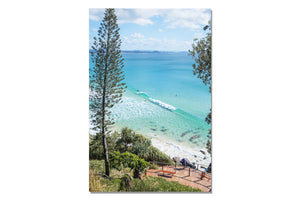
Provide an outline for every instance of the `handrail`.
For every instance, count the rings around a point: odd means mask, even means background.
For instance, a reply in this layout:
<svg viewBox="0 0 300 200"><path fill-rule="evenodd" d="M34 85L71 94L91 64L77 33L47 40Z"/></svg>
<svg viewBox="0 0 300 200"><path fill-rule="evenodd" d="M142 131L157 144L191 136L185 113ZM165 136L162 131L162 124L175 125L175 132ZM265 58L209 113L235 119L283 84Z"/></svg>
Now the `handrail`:
<svg viewBox="0 0 300 200"><path fill-rule="evenodd" d="M176 161L175 164L171 163L162 162L154 161L149 161L147 162L160 165L164 165L179 166L184 166L181 162L177 163ZM199 164L197 164L197 167L195 169L189 166L187 165L184 167L187 168L194 169L194 170L201 171L200 168L205 169L207 169L207 167L202 166Z"/></svg>

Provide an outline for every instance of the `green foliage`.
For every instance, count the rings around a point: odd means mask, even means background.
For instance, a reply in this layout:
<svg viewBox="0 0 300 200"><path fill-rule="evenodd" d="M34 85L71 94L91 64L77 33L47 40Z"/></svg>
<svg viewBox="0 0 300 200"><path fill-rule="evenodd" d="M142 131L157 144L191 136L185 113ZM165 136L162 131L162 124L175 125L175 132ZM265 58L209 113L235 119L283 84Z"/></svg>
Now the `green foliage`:
<svg viewBox="0 0 300 200"><path fill-rule="evenodd" d="M150 146L148 150L149 154L149 158L148 156L149 161L165 162L166 163L174 164L174 162L169 156L162 152L160 150L153 146Z"/></svg>
<svg viewBox="0 0 300 200"><path fill-rule="evenodd" d="M110 165L113 169L114 168L118 170L122 170L123 167L130 167L128 168L135 170L133 171L143 172L150 164L143 159L140 158L136 155L128 152L122 153L118 152L114 152L111 154ZM135 178L137 178L136 176Z"/></svg>
<svg viewBox="0 0 300 200"><path fill-rule="evenodd" d="M208 153L211 154L211 131L210 129L208 136L207 134L208 140L206 146Z"/></svg>
<svg viewBox="0 0 300 200"><path fill-rule="evenodd" d="M151 169L159 169L159 167L155 164L154 163L151 165Z"/></svg>
<svg viewBox="0 0 300 200"><path fill-rule="evenodd" d="M104 159L103 152L103 148L102 141L100 140L96 140L95 137L97 136L89 134L89 159L96 159L101 160L99 159Z"/></svg>
<svg viewBox="0 0 300 200"><path fill-rule="evenodd" d="M96 174L100 174L105 172L104 164L104 160L90 160L89 163L89 169L94 171Z"/></svg>
<svg viewBox="0 0 300 200"><path fill-rule="evenodd" d="M195 75L202 80L204 84L209 86L211 93L211 54L212 50L211 25L211 21L209 21L209 25L205 26L204 29L205 30L209 29L205 37L199 40L198 39L194 39L195 43L193 44L192 45L193 50L189 50L189 55L191 55L196 63L197 64L193 64L193 71L194 75Z"/></svg>
<svg viewBox="0 0 300 200"><path fill-rule="evenodd" d="M116 177L116 173L113 169L111 172L113 177L109 178L103 177L102 175L105 171L105 164L104 160L90 160L90 164L89 169L90 172L89 177L89 192L114 192L123 191L146 192L200 192L200 190L191 188L192 187L185 186L175 182L166 181L166 180L160 177L150 177L150 176L143 178L143 181L139 179L133 179L130 187L126 187L125 182L122 183L124 175L121 178L120 176ZM125 174L129 172L123 172Z"/></svg>
<svg viewBox="0 0 300 200"><path fill-rule="evenodd" d="M91 135L90 133L89 140L89 159L96 159L100 160L104 159L103 142L103 140L99 139L97 139L97 135ZM106 135L107 147L109 152L112 152L116 150L117 146L117 140L119 140L120 136L120 134L116 131L114 132ZM100 133L100 137L101 139L101 135Z"/></svg>
<svg viewBox="0 0 300 200"><path fill-rule="evenodd" d="M198 39L194 39L195 43L193 44L192 45L192 50L189 50L189 55L191 55L196 63L197 64L193 64L193 71L194 75L195 75L202 80L204 84L209 86L210 91L211 93L211 77L212 69L211 64L212 42L211 25L211 21L209 21L209 25L207 25L202 29L207 32L206 37L203 38L199 40ZM208 135L208 140L206 145L209 153L211 154L211 129ZM211 124L211 109L205 120L208 124Z"/></svg>
<svg viewBox="0 0 300 200"><path fill-rule="evenodd" d="M124 152L128 151L132 151L132 145L135 139L135 133L130 129L126 127L121 130L121 135L120 139L117 140L117 144L119 148L120 151Z"/></svg>
<svg viewBox="0 0 300 200"><path fill-rule="evenodd" d="M167 155L156 148L152 146L152 144L151 140L140 134L137 134L130 129L126 128L123 128L121 132L121 138L117 141L117 145L115 149L119 150L121 152L126 152L125 150L126 148L128 152L135 154L141 158L146 160L147 161L153 161L164 162L173 163L173 160Z"/></svg>
<svg viewBox="0 0 300 200"><path fill-rule="evenodd" d="M120 48L121 46L121 41L119 31L120 30L117 23L117 17L114 9L105 9L104 17L100 25L98 32L98 38L94 37L92 48L94 50L91 54L91 59L94 65L91 70L90 83L90 109L91 121L94 127L93 128L97 133L95 140L99 140L99 143L102 137L103 155L105 159L106 175L109 176L108 148L106 139L107 129L108 126L114 124L110 109L117 103L121 101L122 94L125 90L125 83L123 83L124 78L123 69L124 66Z"/></svg>
<svg viewBox="0 0 300 200"><path fill-rule="evenodd" d="M129 152L134 154L143 159L147 161L151 161L164 162L174 164L174 161L170 157L153 146L151 140L140 134L137 134L130 129L126 128L123 128L120 135L118 132L115 132L106 136L107 140L107 144L109 152L119 151L122 153L126 152L125 149ZM97 137L90 134L90 145L89 149L90 159L104 159L103 154L103 142L95 139Z"/></svg>

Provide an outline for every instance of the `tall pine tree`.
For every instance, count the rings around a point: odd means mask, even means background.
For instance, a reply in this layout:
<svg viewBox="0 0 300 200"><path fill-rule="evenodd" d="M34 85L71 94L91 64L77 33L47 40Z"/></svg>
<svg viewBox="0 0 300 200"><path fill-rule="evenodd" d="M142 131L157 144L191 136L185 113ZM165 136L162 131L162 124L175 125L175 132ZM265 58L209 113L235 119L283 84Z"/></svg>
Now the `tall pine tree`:
<svg viewBox="0 0 300 200"><path fill-rule="evenodd" d="M207 31L206 37L205 37L200 40L196 39L194 40L195 42L192 46L193 50L189 50L189 55L191 55L195 61L196 63L197 64L193 64L193 73L199 78L200 78L205 85L209 86L209 91L211 94L211 70L212 72L211 63L212 42L211 25L211 21L209 21L209 25L206 25L203 29L204 31L208 30ZM211 128L208 134L207 149L210 154L211 154ZM211 109L205 120L208 124L211 124Z"/></svg>
<svg viewBox="0 0 300 200"><path fill-rule="evenodd" d="M121 101L122 95L126 87L122 81L124 80L123 66L124 68L123 59L121 55L121 41L119 33L120 28L118 27L116 14L114 9L106 9L105 14L98 31L98 38L94 37L94 42L92 46L91 58L94 65L91 70L90 83L90 109L93 128L96 132L96 139L98 140L102 139L103 149L105 161L105 167L106 175L109 176L109 162L107 145L106 140L106 134L111 133L108 129L109 126L114 124L113 119L111 116L111 108L117 103Z"/></svg>

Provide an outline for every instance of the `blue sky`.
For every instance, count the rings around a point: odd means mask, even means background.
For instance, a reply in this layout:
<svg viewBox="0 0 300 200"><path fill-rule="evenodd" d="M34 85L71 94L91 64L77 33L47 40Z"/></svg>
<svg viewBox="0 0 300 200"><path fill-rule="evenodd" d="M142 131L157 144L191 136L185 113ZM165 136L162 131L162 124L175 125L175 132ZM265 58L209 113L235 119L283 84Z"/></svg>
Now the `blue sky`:
<svg viewBox="0 0 300 200"><path fill-rule="evenodd" d="M211 17L211 9L116 9L116 14L118 18L118 23L120 28L120 32L122 43L121 50L148 50L171 51L186 51L190 49L194 38L200 38L206 35L202 29L208 22ZM92 38L96 36L100 23L103 18L105 9L93 9L95 8L89 10L89 45L90 49L93 41Z"/></svg>

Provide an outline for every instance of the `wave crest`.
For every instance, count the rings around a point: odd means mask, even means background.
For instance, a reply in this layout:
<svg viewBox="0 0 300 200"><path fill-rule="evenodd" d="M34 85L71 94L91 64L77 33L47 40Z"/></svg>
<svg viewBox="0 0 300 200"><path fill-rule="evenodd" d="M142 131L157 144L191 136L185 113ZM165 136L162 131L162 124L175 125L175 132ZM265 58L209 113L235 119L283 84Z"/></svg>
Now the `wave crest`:
<svg viewBox="0 0 300 200"><path fill-rule="evenodd" d="M158 100L151 98L149 98L149 102L150 100L151 102L160 106L166 109L171 110L176 110L176 108L174 106L170 105Z"/></svg>

